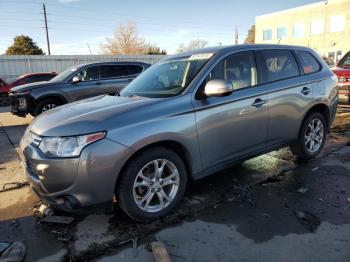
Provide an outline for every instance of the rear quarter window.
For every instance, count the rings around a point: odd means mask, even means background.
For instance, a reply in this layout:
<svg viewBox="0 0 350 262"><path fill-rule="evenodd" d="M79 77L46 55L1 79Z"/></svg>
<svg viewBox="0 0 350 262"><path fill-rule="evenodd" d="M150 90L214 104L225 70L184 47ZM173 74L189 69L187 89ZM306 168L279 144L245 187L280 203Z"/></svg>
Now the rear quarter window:
<svg viewBox="0 0 350 262"><path fill-rule="evenodd" d="M264 82L271 82L285 79L297 76L299 75L299 70L298 65L291 51L289 50L281 50L277 49L275 50L265 50L261 51L262 66L263 66L266 73L265 76Z"/></svg>
<svg viewBox="0 0 350 262"><path fill-rule="evenodd" d="M319 71L321 68L320 64L318 63L316 59L313 55L306 51L295 51L296 54L299 60L304 74L310 74Z"/></svg>
<svg viewBox="0 0 350 262"><path fill-rule="evenodd" d="M143 71L143 67L138 65L130 65L128 66L129 72L131 75L136 74L138 74L142 72Z"/></svg>
<svg viewBox="0 0 350 262"><path fill-rule="evenodd" d="M112 78L121 77L129 75L129 71L126 65L102 65L101 68L101 78L105 79L108 78Z"/></svg>

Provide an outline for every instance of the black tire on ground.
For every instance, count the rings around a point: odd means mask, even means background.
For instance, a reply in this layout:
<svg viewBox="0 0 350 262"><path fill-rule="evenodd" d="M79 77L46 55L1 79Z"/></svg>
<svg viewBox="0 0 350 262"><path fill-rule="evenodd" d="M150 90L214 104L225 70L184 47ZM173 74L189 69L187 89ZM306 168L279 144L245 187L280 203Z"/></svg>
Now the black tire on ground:
<svg viewBox="0 0 350 262"><path fill-rule="evenodd" d="M9 96L8 94L0 94L0 106L6 106L10 105L10 101Z"/></svg>
<svg viewBox="0 0 350 262"><path fill-rule="evenodd" d="M163 147L154 147L142 152L130 161L124 169L117 184L115 194L120 207L128 216L137 221L142 222L148 222L157 219L166 215L174 209L180 202L186 190L187 176L186 168L182 159L178 155L178 154L171 150ZM162 210L155 212L147 212L138 207L134 199L133 192L133 188L135 180L140 170L147 164L156 159L165 159L171 161L177 169L179 174L178 190L173 200Z"/></svg>
<svg viewBox="0 0 350 262"><path fill-rule="evenodd" d="M291 145L290 146L291 152L299 158L297 159L304 160L309 160L317 156L321 151L325 143L328 129L327 124L324 117L321 113L317 112L310 112L306 117L301 127L297 141ZM324 128L323 131L323 137L322 141L318 150L314 152L310 152L307 148L307 145L305 137L308 130L308 125L314 120L320 120L322 123Z"/></svg>
<svg viewBox="0 0 350 262"><path fill-rule="evenodd" d="M32 113L31 113L34 117L37 116L42 113L45 108L50 105L54 105L54 107L61 105L60 101L56 99L52 98L48 98L41 101L36 105Z"/></svg>

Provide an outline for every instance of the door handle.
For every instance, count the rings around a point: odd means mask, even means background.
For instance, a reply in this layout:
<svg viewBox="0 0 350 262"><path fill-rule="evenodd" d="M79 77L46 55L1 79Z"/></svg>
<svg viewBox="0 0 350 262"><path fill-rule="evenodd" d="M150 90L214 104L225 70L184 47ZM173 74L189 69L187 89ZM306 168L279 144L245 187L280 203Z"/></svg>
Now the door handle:
<svg viewBox="0 0 350 262"><path fill-rule="evenodd" d="M308 95L311 91L311 89L307 87L304 87L301 91L302 94L304 95Z"/></svg>
<svg viewBox="0 0 350 262"><path fill-rule="evenodd" d="M128 83L129 82L133 81L133 79L127 79Z"/></svg>
<svg viewBox="0 0 350 262"><path fill-rule="evenodd" d="M257 99L256 99L254 103L251 105L253 106L257 108L258 108L267 103L267 100L263 100L259 98Z"/></svg>
<svg viewBox="0 0 350 262"><path fill-rule="evenodd" d="M96 82L95 85L101 85L103 83L101 82Z"/></svg>

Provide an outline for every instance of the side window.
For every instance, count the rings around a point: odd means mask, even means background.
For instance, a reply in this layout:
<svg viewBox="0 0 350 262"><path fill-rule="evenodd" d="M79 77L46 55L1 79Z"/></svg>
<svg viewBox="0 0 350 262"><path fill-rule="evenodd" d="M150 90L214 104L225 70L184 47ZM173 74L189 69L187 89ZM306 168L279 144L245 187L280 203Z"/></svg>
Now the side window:
<svg viewBox="0 0 350 262"><path fill-rule="evenodd" d="M123 65L103 65L105 66L101 66L101 78L112 78L125 76L129 75L129 74L127 66Z"/></svg>
<svg viewBox="0 0 350 262"><path fill-rule="evenodd" d="M299 75L299 69L294 57L290 50L261 50L263 67L264 67L266 71L265 78L265 82L270 82L289 78L294 77Z"/></svg>
<svg viewBox="0 0 350 262"><path fill-rule="evenodd" d="M132 75L141 73L143 71L143 67L138 65L129 65L128 67L129 71L130 72L128 73Z"/></svg>
<svg viewBox="0 0 350 262"><path fill-rule="evenodd" d="M50 80L55 76L53 75L42 75L38 76L38 78L39 80L37 81L49 81Z"/></svg>
<svg viewBox="0 0 350 262"><path fill-rule="evenodd" d="M0 79L0 87L7 85L5 83L5 82Z"/></svg>
<svg viewBox="0 0 350 262"><path fill-rule="evenodd" d="M79 77L80 77L81 81L85 81L98 80L99 78L99 66L91 66L93 67L89 67L82 70L77 74L75 75Z"/></svg>
<svg viewBox="0 0 350 262"><path fill-rule="evenodd" d="M257 74L254 56L253 52L248 51L234 54L227 57L217 64L209 74L207 78L207 81L214 79L220 79L227 80L232 83L233 89L239 89L247 87L254 86L257 84Z"/></svg>
<svg viewBox="0 0 350 262"><path fill-rule="evenodd" d="M316 72L320 70L320 65L316 60L309 52L305 51L295 51L300 61L304 74L308 74Z"/></svg>

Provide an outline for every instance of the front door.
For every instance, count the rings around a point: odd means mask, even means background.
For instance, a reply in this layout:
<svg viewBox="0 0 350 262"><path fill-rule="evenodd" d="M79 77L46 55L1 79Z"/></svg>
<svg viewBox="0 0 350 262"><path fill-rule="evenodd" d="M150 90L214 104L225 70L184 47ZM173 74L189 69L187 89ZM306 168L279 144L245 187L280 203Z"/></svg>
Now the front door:
<svg viewBox="0 0 350 262"><path fill-rule="evenodd" d="M72 96L72 101L86 98L103 94L104 93L103 84L100 80L100 70L99 66L91 66L82 69L74 76L78 76L81 80L80 82L74 83L69 84L67 89L70 96L71 98Z"/></svg>
<svg viewBox="0 0 350 262"><path fill-rule="evenodd" d="M255 61L254 52L250 51L235 53L228 56L218 63L208 75L197 92L196 98L193 102L195 109L198 137L203 169L216 166L244 156L257 150L261 150L265 145L267 137L268 111L268 98L266 90L257 85L257 69ZM230 95L222 97L206 97L200 94L204 91L205 82L213 79L223 79L231 82L234 90Z"/></svg>

